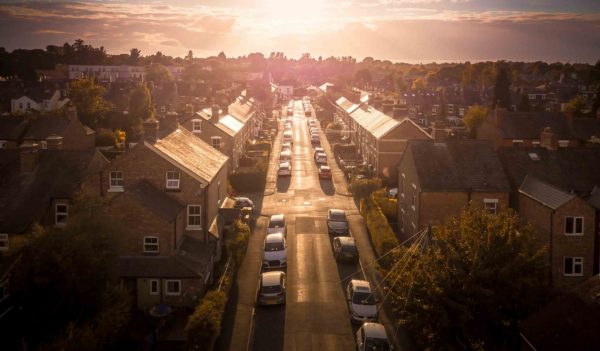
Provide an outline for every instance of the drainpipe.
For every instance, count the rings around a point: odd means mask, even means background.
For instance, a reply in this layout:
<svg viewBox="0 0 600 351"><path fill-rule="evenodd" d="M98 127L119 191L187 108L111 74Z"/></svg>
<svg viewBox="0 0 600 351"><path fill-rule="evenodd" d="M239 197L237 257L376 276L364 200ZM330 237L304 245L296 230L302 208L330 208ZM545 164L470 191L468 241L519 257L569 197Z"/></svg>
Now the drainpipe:
<svg viewBox="0 0 600 351"><path fill-rule="evenodd" d="M553 210L552 208L550 215L550 222L549 243L549 251L548 249L550 267L549 274L549 279L550 285L553 285L553 232L553 219L555 212L554 208Z"/></svg>

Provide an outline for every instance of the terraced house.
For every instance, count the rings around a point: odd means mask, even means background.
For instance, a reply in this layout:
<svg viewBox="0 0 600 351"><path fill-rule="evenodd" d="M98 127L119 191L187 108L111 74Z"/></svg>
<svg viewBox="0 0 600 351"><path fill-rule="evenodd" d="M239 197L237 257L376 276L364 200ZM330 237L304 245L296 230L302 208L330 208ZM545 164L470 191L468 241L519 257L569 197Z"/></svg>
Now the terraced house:
<svg viewBox="0 0 600 351"><path fill-rule="evenodd" d="M100 193L109 200L104 213L124 225L128 229L122 234L121 265L121 277L133 293L139 308L147 308L160 303L176 307L190 307L195 305L204 292L206 285L211 280L213 261L220 259L221 229L219 225L218 212L227 195L228 158L189 131L174 124L159 129L159 122L155 119L144 122L145 140L112 161L100 174Z"/></svg>

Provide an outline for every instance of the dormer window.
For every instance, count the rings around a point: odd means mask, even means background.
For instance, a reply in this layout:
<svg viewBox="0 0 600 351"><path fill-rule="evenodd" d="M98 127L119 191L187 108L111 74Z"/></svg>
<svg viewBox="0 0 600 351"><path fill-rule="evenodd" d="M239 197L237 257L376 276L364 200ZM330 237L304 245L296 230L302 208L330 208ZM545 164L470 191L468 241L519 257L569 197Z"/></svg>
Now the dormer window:
<svg viewBox="0 0 600 351"><path fill-rule="evenodd" d="M166 174L166 188L169 189L179 189L180 187L180 173L176 171L168 171Z"/></svg>

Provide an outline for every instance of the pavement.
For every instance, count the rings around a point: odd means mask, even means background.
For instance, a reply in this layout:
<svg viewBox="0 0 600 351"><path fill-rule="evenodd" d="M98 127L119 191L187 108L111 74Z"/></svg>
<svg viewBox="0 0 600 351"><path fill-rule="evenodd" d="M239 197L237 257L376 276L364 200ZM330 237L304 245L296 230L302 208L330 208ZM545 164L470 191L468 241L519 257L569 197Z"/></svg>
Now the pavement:
<svg viewBox="0 0 600 351"><path fill-rule="evenodd" d="M344 290L350 279L368 279L374 287L383 279L376 267L375 258L363 220L352 197L348 193L346 180L334 160L325 137L321 132L322 147L326 150L333 173L333 180L319 180L301 102L296 100L293 120L292 177L277 178L278 159L282 133L278 133L274 143L268 174L266 193L252 197L259 215L254 226L246 256L239 269L227 308L221 337L218 344L218 350L280 350L293 351L326 350L355 350L354 334L359 327L351 325ZM254 307L262 256L262 245L266 233L267 217L279 213L285 214L287 223L287 302L285 306ZM345 209L349 219L351 234L355 237L361 258L359 264L337 263L334 258L331 242L333 238L327 233L326 216L329 208ZM380 312L380 318L390 335L395 333L384 307ZM404 344L394 336L396 348Z"/></svg>

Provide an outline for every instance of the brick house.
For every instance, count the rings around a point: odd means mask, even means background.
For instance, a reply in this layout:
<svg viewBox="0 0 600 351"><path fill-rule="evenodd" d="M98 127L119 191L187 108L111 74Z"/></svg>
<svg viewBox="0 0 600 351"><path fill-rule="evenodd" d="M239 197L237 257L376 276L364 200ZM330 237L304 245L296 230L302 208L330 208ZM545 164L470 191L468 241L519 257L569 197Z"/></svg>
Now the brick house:
<svg viewBox="0 0 600 351"><path fill-rule="evenodd" d="M365 103L351 103L343 97L337 100L338 112L351 130L350 134L360 154L374 172L389 184L394 184L397 180L397 166L405 150L409 140L424 140L431 139L430 135L413 121L408 118L397 120Z"/></svg>
<svg viewBox="0 0 600 351"><path fill-rule="evenodd" d="M95 147L95 131L81 123L77 117L77 113L75 107L70 107L66 109L65 116L59 115L41 116L37 116L30 119L27 129L23 137L23 142L34 143L41 145L42 149L46 147L47 139L52 136L58 136L62 137L62 148L65 150L88 150Z"/></svg>
<svg viewBox="0 0 600 351"><path fill-rule="evenodd" d="M518 210L519 214L527 219L536 229L536 235L535 240L539 247L547 247L547 258L546 263L549 269L549 279L552 284L558 287L575 287L592 276L594 267L594 250L595 210L590 204L580 197L561 190L534 177L526 176L519 189Z"/></svg>
<svg viewBox="0 0 600 351"><path fill-rule="evenodd" d="M159 123L156 119L144 122L145 135L144 140L106 166L100 175L100 194L110 200L104 210L108 216L127 224L128 231L123 234L123 246L121 254L121 277L135 295L138 307L145 308L160 302L179 307L193 307L203 292L211 276L213 262L221 258L221 234L217 225L219 208L223 205L227 192L228 158L189 131L174 124L165 126L159 133Z"/></svg>
<svg viewBox="0 0 600 351"><path fill-rule="evenodd" d="M398 220L401 240L405 240L429 225L441 225L451 218L459 215L466 205L479 206L495 213L501 206L508 206L510 188L500 162L488 141L469 141L449 140L445 142L436 142L429 140L414 140L408 142L407 148L398 166Z"/></svg>

